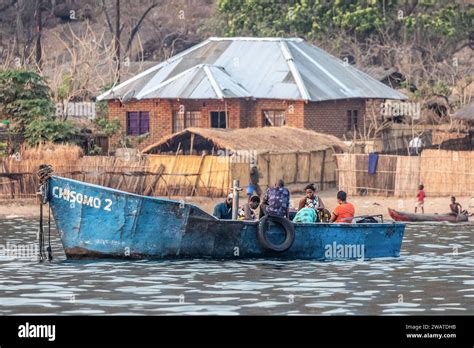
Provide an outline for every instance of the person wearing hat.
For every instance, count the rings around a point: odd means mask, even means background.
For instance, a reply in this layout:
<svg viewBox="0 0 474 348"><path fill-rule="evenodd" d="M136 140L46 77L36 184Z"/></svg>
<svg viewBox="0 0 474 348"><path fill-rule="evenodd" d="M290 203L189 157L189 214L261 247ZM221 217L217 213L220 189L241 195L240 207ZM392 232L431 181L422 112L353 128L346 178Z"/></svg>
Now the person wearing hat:
<svg viewBox="0 0 474 348"><path fill-rule="evenodd" d="M225 201L218 204L214 207L214 211L213 214L216 218L221 219L232 220L232 216L233 194L231 192L227 197Z"/></svg>

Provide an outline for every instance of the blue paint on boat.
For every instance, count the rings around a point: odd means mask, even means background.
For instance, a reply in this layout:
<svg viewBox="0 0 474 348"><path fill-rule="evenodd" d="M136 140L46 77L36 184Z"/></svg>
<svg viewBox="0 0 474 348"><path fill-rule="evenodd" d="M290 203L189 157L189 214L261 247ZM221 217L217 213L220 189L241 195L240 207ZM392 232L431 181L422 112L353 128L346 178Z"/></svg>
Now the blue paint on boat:
<svg viewBox="0 0 474 348"><path fill-rule="evenodd" d="M61 177L54 176L49 179L48 198L67 258L72 259L88 258L157 259L202 258L225 259L269 258L288 259L346 259L392 257L399 257L405 225L398 223L327 224L295 224L295 240L291 248L284 252L278 253L263 248L259 243L257 237L258 222L219 220L192 204L166 199L142 196ZM267 235L269 239L278 240L284 233L278 225L271 225Z"/></svg>

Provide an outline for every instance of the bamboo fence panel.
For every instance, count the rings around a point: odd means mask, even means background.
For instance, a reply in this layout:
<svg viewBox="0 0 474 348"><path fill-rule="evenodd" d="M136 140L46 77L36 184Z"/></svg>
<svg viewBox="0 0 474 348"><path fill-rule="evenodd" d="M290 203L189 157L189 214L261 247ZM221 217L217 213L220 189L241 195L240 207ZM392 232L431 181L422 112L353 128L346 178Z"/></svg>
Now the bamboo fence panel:
<svg viewBox="0 0 474 348"><path fill-rule="evenodd" d="M402 156L380 155L376 174L368 175L367 164L368 155L352 154L336 155L339 179L339 188L351 194L374 194L393 195L399 197L415 195L419 184L423 184L427 195L437 196L460 195L458 196L474 195L474 152L468 151L424 150L420 156Z"/></svg>
<svg viewBox="0 0 474 348"><path fill-rule="evenodd" d="M398 197L413 196L416 191L417 193L418 186L420 183L420 166L421 156L398 156L397 161L397 170L396 174L395 183L394 196Z"/></svg>
<svg viewBox="0 0 474 348"><path fill-rule="evenodd" d="M295 183L309 183L311 178L310 177L310 158L311 154L309 153L297 153L296 156L296 167L297 165L296 179Z"/></svg>
<svg viewBox="0 0 474 348"><path fill-rule="evenodd" d="M335 155L337 162L337 168L339 181L338 186L340 190L343 190L350 195L355 195L357 191L356 180L356 155L346 153L342 154Z"/></svg>
<svg viewBox="0 0 474 348"><path fill-rule="evenodd" d="M426 150L422 152L421 159L420 180L425 187L425 191L427 195L439 196L458 195L474 195L474 151L458 151L436 150Z"/></svg>
<svg viewBox="0 0 474 348"><path fill-rule="evenodd" d="M230 188L230 168L231 164L227 157L215 156L179 155L177 156L165 155L148 155L150 166L156 168L163 164L164 172L161 179L157 184L156 192L161 195L191 195L196 193L212 196L221 196L227 194Z"/></svg>

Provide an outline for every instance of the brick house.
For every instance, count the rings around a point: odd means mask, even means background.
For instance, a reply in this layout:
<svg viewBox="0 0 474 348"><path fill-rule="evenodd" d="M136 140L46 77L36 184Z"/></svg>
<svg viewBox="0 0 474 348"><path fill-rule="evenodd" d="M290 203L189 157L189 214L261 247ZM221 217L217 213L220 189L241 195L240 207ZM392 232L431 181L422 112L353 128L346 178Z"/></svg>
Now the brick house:
<svg viewBox="0 0 474 348"><path fill-rule="evenodd" d="M108 101L110 119L119 118L124 134L136 141L136 145L141 149L158 141L163 137L190 127L221 128L240 128L288 125L334 135L341 138L365 126L366 112L370 103L391 99L404 100L405 96L357 69L330 55L324 51L299 39L265 38L210 38L114 87L96 99ZM119 142L119 135L110 139L112 148Z"/></svg>

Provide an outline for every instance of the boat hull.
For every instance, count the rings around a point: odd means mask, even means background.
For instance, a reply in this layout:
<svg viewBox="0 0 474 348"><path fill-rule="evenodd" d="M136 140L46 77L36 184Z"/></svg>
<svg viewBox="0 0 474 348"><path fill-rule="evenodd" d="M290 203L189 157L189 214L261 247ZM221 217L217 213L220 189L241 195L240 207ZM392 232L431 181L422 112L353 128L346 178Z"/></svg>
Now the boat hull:
<svg viewBox="0 0 474 348"><path fill-rule="evenodd" d="M430 221L439 222L450 222L455 223L460 222L464 222L468 221L468 216L463 214L456 215L446 214L415 214L404 212L400 212L393 209L388 208L389 215L396 221L405 222L432 222Z"/></svg>
<svg viewBox="0 0 474 348"><path fill-rule="evenodd" d="M67 258L72 259L93 259L108 258L131 259L170 259L193 258L230 259L270 258L285 259L350 259L386 257L399 257L405 225L396 223L368 224L295 224L295 239L293 244L287 251L279 253L265 249L259 244L257 236L258 222L219 220L193 205L171 200L141 196L60 177L53 177L49 183L49 201ZM285 233L276 225L272 225L268 232L268 237L277 239Z"/></svg>

